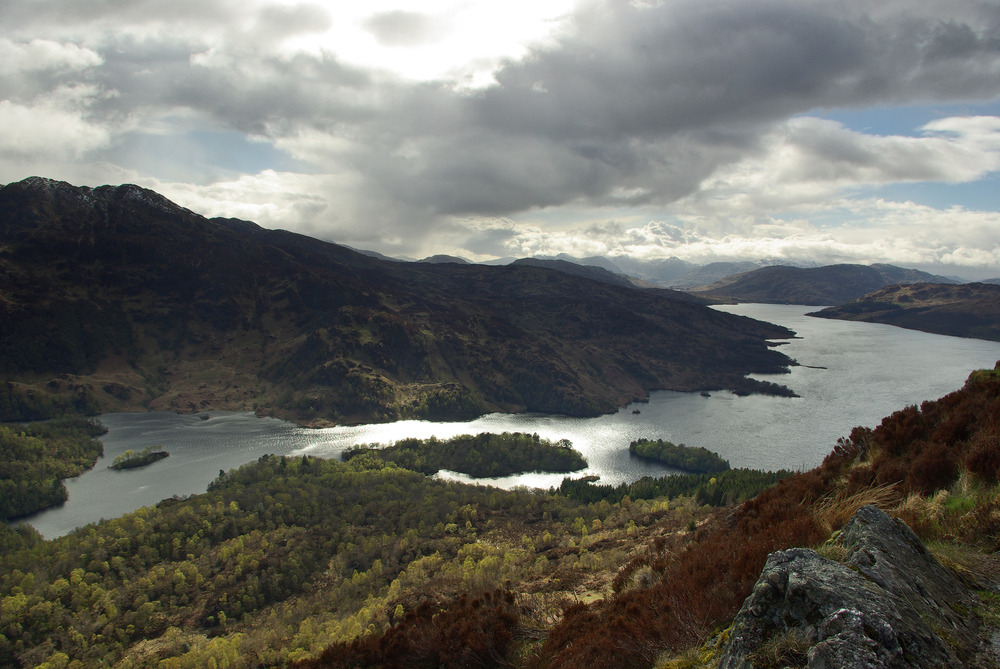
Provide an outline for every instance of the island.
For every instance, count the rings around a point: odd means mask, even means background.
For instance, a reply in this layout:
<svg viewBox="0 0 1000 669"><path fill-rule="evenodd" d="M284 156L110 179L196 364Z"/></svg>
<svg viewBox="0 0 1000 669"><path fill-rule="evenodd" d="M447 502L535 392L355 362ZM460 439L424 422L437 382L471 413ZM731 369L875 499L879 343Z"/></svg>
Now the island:
<svg viewBox="0 0 1000 669"><path fill-rule="evenodd" d="M169 453L163 450L158 446L150 446L138 452L131 449L127 450L123 453L115 458L109 468L115 470L119 470L132 469L146 466L169 456Z"/></svg>
<svg viewBox="0 0 1000 669"><path fill-rule="evenodd" d="M567 473L580 470L587 466L586 460L566 439L553 443L534 434L505 432L501 434L485 433L474 435L461 435L448 440L440 440L434 437L424 440L412 438L399 441L390 446L360 445L346 451L341 455L344 462L368 453L372 457L432 476L442 469L464 473L475 478L497 477L529 472Z"/></svg>
<svg viewBox="0 0 1000 669"><path fill-rule="evenodd" d="M629 444L629 452L633 455L642 458L655 461L674 468L693 473L715 473L730 470L730 463L717 454L702 447L692 447L663 440L640 439Z"/></svg>

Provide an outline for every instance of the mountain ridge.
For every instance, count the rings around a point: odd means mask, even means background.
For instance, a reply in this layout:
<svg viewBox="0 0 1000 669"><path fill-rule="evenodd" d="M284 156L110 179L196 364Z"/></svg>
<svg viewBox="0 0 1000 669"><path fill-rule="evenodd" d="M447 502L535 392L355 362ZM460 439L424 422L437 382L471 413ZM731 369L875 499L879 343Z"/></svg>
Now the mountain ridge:
<svg viewBox="0 0 1000 669"><path fill-rule="evenodd" d="M956 285L915 283L889 286L847 303L808 314L816 317L880 323L938 334L1000 341L1000 285L984 283L972 283Z"/></svg>
<svg viewBox="0 0 1000 669"><path fill-rule="evenodd" d="M396 419L402 417L465 418L492 411L539 411L583 416L607 412L660 388L770 390L744 376L752 372L783 372L792 361L769 346L766 340L791 336L784 328L722 313L654 291L611 285L539 267L386 262L338 245L236 219L205 218L137 185L77 187L39 177L0 187L0 309L4 316L0 329L0 416L28 419L68 407L88 412L145 408L196 411L212 408L254 410L316 424Z"/></svg>
<svg viewBox="0 0 1000 669"><path fill-rule="evenodd" d="M690 291L695 294L725 300L748 302L826 306L848 302L889 285L915 282L954 284L953 280L917 270L902 268L886 264L861 265L855 264L841 264L810 268L776 265L738 274Z"/></svg>

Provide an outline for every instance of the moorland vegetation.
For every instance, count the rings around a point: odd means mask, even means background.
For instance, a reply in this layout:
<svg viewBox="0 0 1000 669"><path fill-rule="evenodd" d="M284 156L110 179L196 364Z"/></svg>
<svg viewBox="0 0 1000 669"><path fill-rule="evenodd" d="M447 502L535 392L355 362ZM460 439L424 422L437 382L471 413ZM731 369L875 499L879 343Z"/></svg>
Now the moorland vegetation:
<svg viewBox="0 0 1000 669"><path fill-rule="evenodd" d="M828 266L807 268L778 265L756 269L726 277L710 285L694 289L692 294L739 302L814 305L840 304L861 298L867 294L895 284L930 283L953 284L954 280L921 271L884 264L863 265L855 264L837 264Z"/></svg>
<svg viewBox="0 0 1000 669"><path fill-rule="evenodd" d="M871 293L842 305L828 308L809 314L817 317L881 323L938 334L1000 341L1000 285L977 283L954 285L919 283L910 285L894 285Z"/></svg>

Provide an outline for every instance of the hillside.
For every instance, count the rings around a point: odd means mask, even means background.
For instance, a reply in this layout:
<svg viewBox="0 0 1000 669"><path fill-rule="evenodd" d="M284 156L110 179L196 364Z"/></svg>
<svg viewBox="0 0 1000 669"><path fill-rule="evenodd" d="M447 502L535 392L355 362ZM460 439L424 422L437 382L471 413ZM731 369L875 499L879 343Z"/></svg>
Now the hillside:
<svg viewBox="0 0 1000 669"><path fill-rule="evenodd" d="M765 266L760 262L715 262L694 268L690 271L673 279L668 285L683 290L690 290L725 280L731 277L760 269Z"/></svg>
<svg viewBox="0 0 1000 669"><path fill-rule="evenodd" d="M657 484L683 478L644 479L617 492L597 485L596 497L519 489L510 491L444 482L363 454L346 462L267 456L218 477L205 494L170 500L47 542L26 526L0 526L0 665L14 667L252 667L469 666L635 668L716 667L723 647L740 638L732 624L747 595L768 595L768 586L754 587L771 554L795 546L813 547L829 563L842 563L832 594L844 578L881 571L871 552L851 553L843 541L858 510L872 505L905 522L929 551L909 540L908 548L945 567L964 594L933 613L962 620L962 635L932 629L953 660L936 666L996 667L990 640L1000 622L1000 524L998 478L1000 457L1000 369L974 372L963 388L935 401L898 410L873 429L860 426L838 442L819 468L791 475L741 504L712 510L702 505L734 470L698 482L679 495L664 496ZM800 607L795 615L773 616L771 622L789 627L787 636L754 639L772 652L755 666L803 666L816 637L807 635L818 620ZM894 586L919 601L933 588L909 571ZM807 591L801 574L794 589L786 575L789 596ZM855 626L858 633L878 634L880 620L874 626ZM873 666L913 666L899 653L895 664ZM864 649L882 651L871 638Z"/></svg>
<svg viewBox="0 0 1000 669"><path fill-rule="evenodd" d="M808 314L815 317L882 323L932 333L1000 341L1000 285L981 283L950 285L920 283L890 286L843 305L829 308Z"/></svg>
<svg viewBox="0 0 1000 669"><path fill-rule="evenodd" d="M786 266L772 266L738 274L690 291L697 295L740 302L817 305L830 305L843 304L889 285L921 282L953 284L952 280L916 270L900 268L892 265L877 264L869 266L849 264L840 264L813 268L802 268Z"/></svg>
<svg viewBox="0 0 1000 669"><path fill-rule="evenodd" d="M539 267L387 262L330 243L233 219L207 219L137 186L86 188L32 177L0 190L0 419L31 418L63 411L250 409L312 423L375 421L411 416L454 420L492 411L536 411L588 416L610 411L655 389L768 389L744 377L746 373L783 371L791 361L765 341L791 335L783 328L721 313L662 292L616 286Z"/></svg>
<svg viewBox="0 0 1000 669"><path fill-rule="evenodd" d="M609 284L633 288L645 288L647 292L657 294L668 299L692 302L705 305L717 303L716 300L669 288L660 287L637 278L630 278L622 274L612 272L600 266L580 264L566 260L556 259L525 258L512 261L512 265L523 265L548 268L566 273L575 276Z"/></svg>
<svg viewBox="0 0 1000 669"><path fill-rule="evenodd" d="M549 268L577 276L621 286L632 287L635 285L626 276L614 273L602 267L591 265L586 265L560 259L524 258L516 260L510 264Z"/></svg>

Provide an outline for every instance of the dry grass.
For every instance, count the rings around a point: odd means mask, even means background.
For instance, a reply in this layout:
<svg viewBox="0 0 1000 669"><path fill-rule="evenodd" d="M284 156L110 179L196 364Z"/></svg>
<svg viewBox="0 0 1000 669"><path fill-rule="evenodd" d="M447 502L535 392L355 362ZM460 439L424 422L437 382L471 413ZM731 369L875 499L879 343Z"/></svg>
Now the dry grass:
<svg viewBox="0 0 1000 669"><path fill-rule="evenodd" d="M793 628L782 634L778 634L762 644L755 653L751 654L752 666L762 669L793 667L805 667L807 663L807 652L814 643L800 637Z"/></svg>
<svg viewBox="0 0 1000 669"><path fill-rule="evenodd" d="M868 487L852 494L845 494L845 488L839 488L817 501L812 510L817 523L822 528L829 533L838 530L851 519L860 507L868 505L873 505L884 510L892 509L899 503L900 497L896 484L881 484Z"/></svg>
<svg viewBox="0 0 1000 669"><path fill-rule="evenodd" d="M928 544L928 549L941 564L952 572L969 588L975 590L995 589L1000 583L1000 556L993 554L987 554L965 545L949 542L935 542Z"/></svg>

